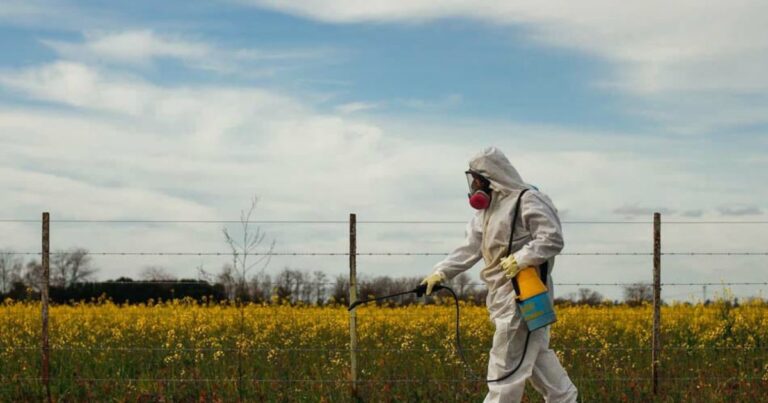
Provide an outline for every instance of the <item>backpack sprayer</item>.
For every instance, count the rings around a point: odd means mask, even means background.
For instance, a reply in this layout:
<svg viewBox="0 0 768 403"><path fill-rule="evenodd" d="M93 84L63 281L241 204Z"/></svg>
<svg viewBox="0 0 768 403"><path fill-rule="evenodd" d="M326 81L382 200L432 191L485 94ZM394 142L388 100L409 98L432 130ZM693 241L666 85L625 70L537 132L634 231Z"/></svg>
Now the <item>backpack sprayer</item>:
<svg viewBox="0 0 768 403"><path fill-rule="evenodd" d="M548 263L544 263L538 269L534 267L528 267L522 270L511 280L516 294L517 307L528 328L523 353L516 367L503 376L497 379L486 379L486 382L498 382L506 379L513 375L521 366L526 356L529 339L532 332L555 322L556 317L551 301L547 292L546 282ZM454 300L456 309L456 338L457 352L466 367L470 368L465 358L461 344L460 331L460 311L458 295L449 287L441 285L434 285L432 291L446 290L450 292ZM411 290L380 297L356 301L348 307L349 312L362 304L414 293L420 298L426 294L427 285L423 284ZM513 219L508 250L508 254L511 253L512 240L520 206L520 199L527 189L521 192L516 201L515 212Z"/></svg>

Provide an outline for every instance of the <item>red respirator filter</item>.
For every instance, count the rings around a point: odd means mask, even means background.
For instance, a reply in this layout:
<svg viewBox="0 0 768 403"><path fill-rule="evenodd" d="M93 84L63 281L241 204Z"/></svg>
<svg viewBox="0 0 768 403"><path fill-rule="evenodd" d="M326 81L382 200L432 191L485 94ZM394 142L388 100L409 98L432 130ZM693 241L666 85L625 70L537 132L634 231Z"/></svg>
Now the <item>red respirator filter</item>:
<svg viewBox="0 0 768 403"><path fill-rule="evenodd" d="M487 209L490 204L490 195L483 191L479 190L469 196L469 204L474 208L480 210Z"/></svg>

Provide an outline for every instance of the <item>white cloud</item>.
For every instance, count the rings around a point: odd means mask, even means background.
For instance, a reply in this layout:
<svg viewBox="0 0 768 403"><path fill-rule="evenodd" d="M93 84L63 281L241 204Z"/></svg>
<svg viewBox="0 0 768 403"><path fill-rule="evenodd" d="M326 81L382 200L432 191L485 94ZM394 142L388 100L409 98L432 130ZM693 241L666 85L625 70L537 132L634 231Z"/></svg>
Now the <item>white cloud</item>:
<svg viewBox="0 0 768 403"><path fill-rule="evenodd" d="M165 89L148 84L137 77L102 72L96 68L78 63L61 61L18 72L9 72L0 76L0 84L30 97L94 111L101 111L138 118L138 124L145 126L152 123L156 126L173 125L172 133L184 133L200 148L215 146L219 137L229 135L234 136L246 119L257 123L259 115L275 119L300 113L303 107L289 98L276 93L253 89L242 91L231 88L203 88L191 89L182 87L170 89ZM259 128L259 124L255 123L251 129Z"/></svg>
<svg viewBox="0 0 768 403"><path fill-rule="evenodd" d="M357 2L352 0L322 0L299 4L272 0L250 0L241 3L257 5L325 21L344 23L372 21L395 22L399 21L414 22L456 17L479 19L500 24L525 25L533 38L543 42L586 50L630 65L628 88L640 92L653 92L666 89L753 89L756 81L763 89L768 88L768 81L762 72L768 59L759 55L768 49L768 28L764 16L768 6L761 1L720 1L704 3L691 1L675 2L653 1L619 5L606 0L592 0L575 3L566 1L553 2L441 1L434 0ZM733 67L739 67L735 76ZM699 81L702 76L710 80Z"/></svg>
<svg viewBox="0 0 768 403"><path fill-rule="evenodd" d="M701 134L768 123L768 100L764 95L768 89L768 76L761 72L768 70L768 25L765 20L768 3L757 0L700 2L686 0L671 4L659 0L620 5L604 0L541 2L515 2L447 0L381 1L319 0L297 3L269 0L232 0L237 3L267 8L318 20L337 23L392 22L416 24L439 19L464 18L500 25L521 27L528 40L547 45L581 51L609 62L615 69L594 83L599 88L622 91L633 96L632 102L623 106L628 112L658 122L667 133ZM21 1L10 0L0 11L0 21L10 24L41 26L41 20L48 26L87 31L83 41L67 42L49 40L43 41L63 57L76 61L107 63L144 67L163 57L179 60L188 67L247 77L275 76L282 69L305 65L307 61L331 63L338 59L339 51L334 49L228 49L193 36L169 35L146 29L113 29L137 25L104 10L69 6L45 0ZM430 102L423 100L400 100L419 109Z"/></svg>
<svg viewBox="0 0 768 403"><path fill-rule="evenodd" d="M757 105L750 99L724 99L724 95L745 95L764 94L768 85L768 23L768 3L759 0L698 2L685 0L672 3L659 0L618 4L607 0L541 2L436 0L390 1L319 0L297 3L269 0L240 0L239 3L269 8L304 17L335 23L384 22L418 23L446 18L467 18L503 25L522 26L531 40L548 45L578 50L601 57L616 66L616 73L601 80L596 85L622 90L649 102L643 109L649 116L668 115L674 122L661 121L677 128L704 116L704 121L698 124L698 130L710 130L743 124L768 123L768 101L762 100ZM714 100L715 105L705 105L701 101ZM715 113L721 116L707 118ZM745 113L744 108L755 111Z"/></svg>
<svg viewBox="0 0 768 403"><path fill-rule="evenodd" d="M82 64L62 61L36 68L14 73L8 73L0 77L0 82L8 88L20 91L32 97L74 106L110 111L115 111L132 115L144 114L143 104L140 96L152 91L137 80L124 77L115 85L107 85L110 80L98 74L92 69Z"/></svg>
<svg viewBox="0 0 768 403"><path fill-rule="evenodd" d="M336 109L339 112L343 114L348 114L363 111L369 110L376 109L379 105L375 103L365 102L351 102L353 103L348 103L337 106Z"/></svg>
<svg viewBox="0 0 768 403"><path fill-rule="evenodd" d="M213 49L205 43L193 42L175 38L160 37L150 30L137 30L112 33L86 33L83 42L77 43L49 40L41 41L61 55L69 59L102 59L133 64L146 64L157 58L169 58L201 60L213 54Z"/></svg>
<svg viewBox="0 0 768 403"><path fill-rule="evenodd" d="M14 197L24 202L24 207L34 211L42 211L50 207L51 201L55 201L58 210L73 213L70 218L116 219L133 217L147 213L146 206L153 206L152 213L160 217L212 217L213 209L190 200L172 196L136 186L95 186L81 180L74 180L53 172L49 173L36 172L32 169L23 170L0 166L0 172L4 185L16 190Z"/></svg>
<svg viewBox="0 0 768 403"><path fill-rule="evenodd" d="M748 216L761 215L762 211L759 207L752 205L740 205L736 206L719 206L718 210L722 215L727 216Z"/></svg>
<svg viewBox="0 0 768 403"><path fill-rule="evenodd" d="M336 51L327 48L270 50L262 49L230 49L212 44L200 39L183 37L179 35L160 35L150 29L86 32L82 42L71 42L56 40L41 40L44 44L52 49L65 59L91 63L102 63L124 65L135 67L146 67L158 60L167 59L179 60L189 67L229 74L253 77L273 74L281 67L279 63L313 60L333 60L330 56L337 55Z"/></svg>

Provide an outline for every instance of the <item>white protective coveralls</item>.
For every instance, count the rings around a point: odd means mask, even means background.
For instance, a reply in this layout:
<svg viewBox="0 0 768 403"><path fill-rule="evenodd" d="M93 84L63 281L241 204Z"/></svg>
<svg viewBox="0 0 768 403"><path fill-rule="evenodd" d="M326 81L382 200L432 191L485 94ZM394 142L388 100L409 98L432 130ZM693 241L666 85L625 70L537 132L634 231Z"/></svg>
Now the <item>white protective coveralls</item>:
<svg viewBox="0 0 768 403"><path fill-rule="evenodd" d="M479 273L488 288L486 303L495 329L487 373L488 379L497 379L509 373L520 361L528 328L517 310L513 286L500 265L500 260L506 258L516 199L522 190L529 189L522 197L511 250L519 267L538 266L548 261L549 273L554 265L554 257L563 247L561 226L556 209L549 197L526 184L502 152L491 146L473 158L469 164L470 170L479 173L489 180L492 193L490 207L478 211L467 225L465 242L434 267L434 273L439 272L449 279L470 268L483 257L485 266ZM489 382L485 402L519 402L523 396L526 379L530 378L535 389L542 394L547 402L576 402L577 391L555 354L549 347L550 325L531 333L524 361L515 374L500 382ZM553 291L551 275L547 279L550 299Z"/></svg>

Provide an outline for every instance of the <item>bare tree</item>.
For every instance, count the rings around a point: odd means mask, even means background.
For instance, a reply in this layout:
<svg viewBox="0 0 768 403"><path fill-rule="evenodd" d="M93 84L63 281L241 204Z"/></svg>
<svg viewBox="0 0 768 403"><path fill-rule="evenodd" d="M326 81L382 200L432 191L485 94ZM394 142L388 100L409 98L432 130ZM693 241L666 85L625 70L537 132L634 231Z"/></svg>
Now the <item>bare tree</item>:
<svg viewBox="0 0 768 403"><path fill-rule="evenodd" d="M51 284L63 287L67 287L78 282L82 282L92 278L96 271L91 265L91 257L86 249L80 248L74 248L67 251L58 251L52 254L51 263Z"/></svg>
<svg viewBox="0 0 768 403"><path fill-rule="evenodd" d="M298 291L302 280L298 278L301 274L300 272L285 268L277 275L275 291L279 299L292 301L298 297Z"/></svg>
<svg viewBox="0 0 768 403"><path fill-rule="evenodd" d="M270 275L265 275L261 277L261 281L262 299L265 300L270 300L273 292L273 283Z"/></svg>
<svg viewBox="0 0 768 403"><path fill-rule="evenodd" d="M27 263L22 276L22 281L29 287L35 290L41 290L43 281L43 269L42 264L37 261L33 259Z"/></svg>
<svg viewBox="0 0 768 403"><path fill-rule="evenodd" d="M401 291L396 289L397 285L393 280L393 279L387 276L379 276L372 279L368 279L360 276L358 283L358 298L363 299L391 294ZM390 301L381 301L377 303L379 304L396 303L395 299Z"/></svg>
<svg viewBox="0 0 768 403"><path fill-rule="evenodd" d="M250 282L250 293L254 302L260 302L264 301L269 300L271 294L271 290L272 284L271 277L267 274L263 273L259 273L251 277Z"/></svg>
<svg viewBox="0 0 768 403"><path fill-rule="evenodd" d="M259 273L263 273L271 259L275 244L273 239L265 251L259 252L266 238L266 233L262 231L260 227L256 226L255 229L251 227L251 217L255 209L259 199L255 196L251 200L251 205L247 211L241 210L240 222L242 227L242 240L236 240L226 227L223 228L223 232L226 242L231 250L233 260L232 263L232 272L237 284L236 296L243 299L249 299L249 294L247 285L248 273L256 267L260 267ZM257 256L254 260L248 261L250 256Z"/></svg>
<svg viewBox="0 0 768 403"><path fill-rule="evenodd" d="M335 280L333 287L332 296L333 300L337 303L347 304L349 301L349 290L350 286L348 278L342 275L338 275Z"/></svg>
<svg viewBox="0 0 768 403"><path fill-rule="evenodd" d="M316 293L316 289L315 285L311 280L312 278L310 274L300 270L291 269L286 266L277 276L274 291L280 299L287 300L291 302L296 302L300 301L306 303L313 303L313 297ZM321 272L315 272L315 277L316 275ZM322 274L323 278L326 275Z"/></svg>
<svg viewBox="0 0 768 403"><path fill-rule="evenodd" d="M172 281L177 280L177 277L167 271L164 267L151 265L153 266L147 266L141 271L140 278L145 281Z"/></svg>
<svg viewBox="0 0 768 403"><path fill-rule="evenodd" d="M314 288L309 273L300 272L299 278L301 282L299 286L299 293L301 301L308 304L312 302L312 295L314 292Z"/></svg>
<svg viewBox="0 0 768 403"><path fill-rule="evenodd" d="M456 284L458 288L458 297L461 299L465 299L467 291L471 291L472 286L469 286L471 280L470 276L464 272L462 272L451 281Z"/></svg>
<svg viewBox="0 0 768 403"><path fill-rule="evenodd" d="M604 298L599 292L592 290L588 288L580 288L578 291L578 295L577 304L584 304L593 306L598 305L603 302Z"/></svg>
<svg viewBox="0 0 768 403"><path fill-rule="evenodd" d="M11 290L13 283L17 282L21 280L22 262L11 250L2 250L0 253L0 294L6 293Z"/></svg>
<svg viewBox="0 0 768 403"><path fill-rule="evenodd" d="M624 298L626 303L631 306L636 306L640 305L645 302L653 302L653 297L652 288L650 283L633 283L635 284L625 285L624 288Z"/></svg>
<svg viewBox="0 0 768 403"><path fill-rule="evenodd" d="M314 302L318 305L322 305L325 301L326 288L325 285L327 278L326 274L318 270L313 273L314 291L315 298Z"/></svg>
<svg viewBox="0 0 768 403"><path fill-rule="evenodd" d="M216 282L222 284L228 299L235 299L236 284L237 282L234 273L233 267L229 264L225 264L222 268L220 273L216 277Z"/></svg>

